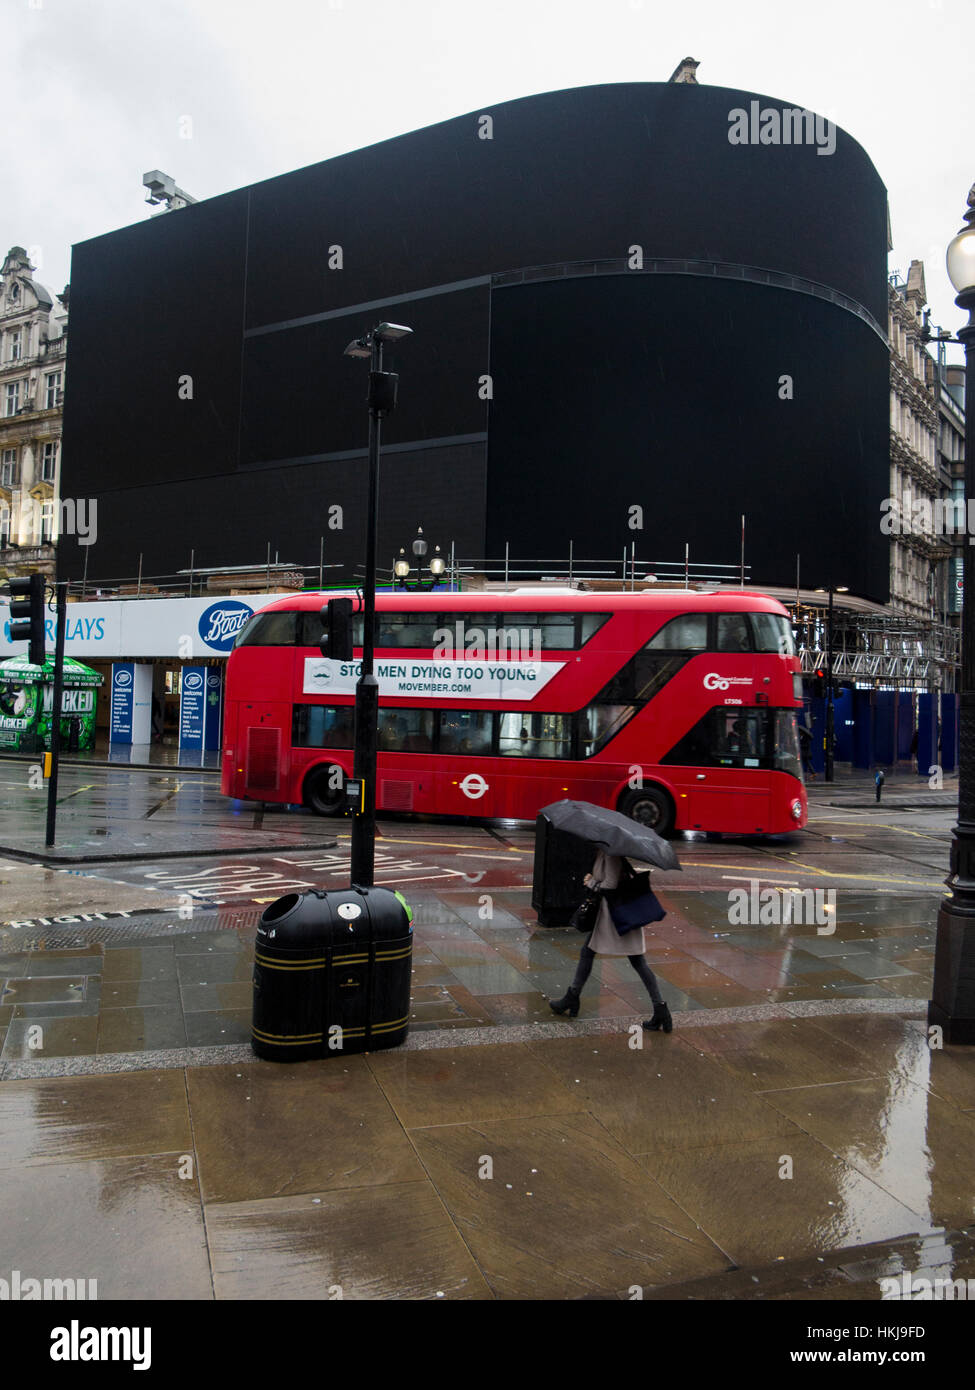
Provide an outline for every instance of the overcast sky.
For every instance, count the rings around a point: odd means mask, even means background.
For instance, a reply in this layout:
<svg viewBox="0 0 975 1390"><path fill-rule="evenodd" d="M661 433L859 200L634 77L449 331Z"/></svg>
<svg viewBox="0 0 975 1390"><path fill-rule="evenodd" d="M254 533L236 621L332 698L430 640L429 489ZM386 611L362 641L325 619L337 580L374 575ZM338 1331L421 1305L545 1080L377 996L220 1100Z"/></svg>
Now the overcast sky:
<svg viewBox="0 0 975 1390"><path fill-rule="evenodd" d="M889 191L894 247L888 266L906 273L911 258L923 259L933 321L956 330L963 320L944 270L944 247L959 227L975 169L972 133L974 0L683 0L349 0L0 0L3 22L3 163L0 172L0 254L15 243L32 249L42 281L58 293L70 276L70 244L147 218L141 174L158 167L201 199L451 117L535 93L588 84L666 80L684 55L697 58L701 83L751 90L833 118L866 149Z"/></svg>

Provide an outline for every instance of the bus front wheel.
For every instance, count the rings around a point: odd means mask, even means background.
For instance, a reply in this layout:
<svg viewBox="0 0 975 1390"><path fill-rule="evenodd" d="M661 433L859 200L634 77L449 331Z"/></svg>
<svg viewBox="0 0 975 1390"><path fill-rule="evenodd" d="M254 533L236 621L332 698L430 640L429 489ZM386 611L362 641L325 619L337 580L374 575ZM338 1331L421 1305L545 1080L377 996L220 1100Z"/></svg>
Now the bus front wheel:
<svg viewBox="0 0 975 1390"><path fill-rule="evenodd" d="M644 825L665 837L672 832L674 824L674 808L670 797L666 791L654 784L641 789L629 791L619 802L619 810L640 824Z"/></svg>
<svg viewBox="0 0 975 1390"><path fill-rule="evenodd" d="M343 769L335 765L320 767L314 770L304 782L304 803L314 813L324 816L337 816L345 807L345 775Z"/></svg>

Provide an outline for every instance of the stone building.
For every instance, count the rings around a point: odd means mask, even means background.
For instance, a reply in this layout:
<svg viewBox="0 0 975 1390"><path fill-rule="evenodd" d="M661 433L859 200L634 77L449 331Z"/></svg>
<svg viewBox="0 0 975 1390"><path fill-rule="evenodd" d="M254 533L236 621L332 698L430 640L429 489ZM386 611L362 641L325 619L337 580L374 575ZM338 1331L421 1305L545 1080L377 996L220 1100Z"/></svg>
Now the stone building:
<svg viewBox="0 0 975 1390"><path fill-rule="evenodd" d="M931 373L932 361L925 349L925 322L923 312L926 302L923 262L912 260L906 282L896 271L888 279L890 358L890 607L896 613L937 621L941 616L938 599L945 594L947 561L951 553L950 541L936 529L943 499L950 495L950 488L942 478L938 458L939 416L938 399Z"/></svg>
<svg viewBox="0 0 975 1390"><path fill-rule="evenodd" d="M58 534L62 428L68 307L68 287L56 300L33 276L33 267L24 247L11 247L0 269L0 575L39 570L54 575L54 541Z"/></svg>

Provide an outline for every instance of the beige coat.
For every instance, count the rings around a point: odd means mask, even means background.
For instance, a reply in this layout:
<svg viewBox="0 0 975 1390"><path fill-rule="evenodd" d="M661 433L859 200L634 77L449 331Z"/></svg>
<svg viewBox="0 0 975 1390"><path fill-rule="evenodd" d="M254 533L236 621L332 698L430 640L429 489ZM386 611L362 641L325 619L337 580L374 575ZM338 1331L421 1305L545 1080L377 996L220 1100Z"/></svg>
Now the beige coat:
<svg viewBox="0 0 975 1390"><path fill-rule="evenodd" d="M621 936L612 921L608 904L604 897L600 903L595 927L587 943L590 949L599 954L614 956L625 956L643 954L646 950L644 927L634 928ZM595 886L610 890L618 885L622 867L621 857L599 851L591 875ZM649 871L653 866L636 860L629 859L630 866L637 872Z"/></svg>

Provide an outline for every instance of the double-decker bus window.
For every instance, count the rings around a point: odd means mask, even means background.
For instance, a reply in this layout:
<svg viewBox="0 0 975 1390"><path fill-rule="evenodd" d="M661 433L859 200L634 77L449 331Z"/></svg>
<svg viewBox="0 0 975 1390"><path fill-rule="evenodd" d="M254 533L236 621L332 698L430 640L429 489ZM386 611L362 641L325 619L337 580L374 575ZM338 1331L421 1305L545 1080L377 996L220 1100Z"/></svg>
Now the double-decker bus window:
<svg viewBox="0 0 975 1390"><path fill-rule="evenodd" d="M647 645L650 649L661 649L673 651L705 651L707 647L707 615L703 613L681 614L668 622L651 638Z"/></svg>
<svg viewBox="0 0 975 1390"><path fill-rule="evenodd" d="M353 748L354 706L295 705L293 710L292 743L297 747L349 749Z"/></svg>
<svg viewBox="0 0 975 1390"><path fill-rule="evenodd" d="M543 650L570 650L576 647L576 621L574 613L547 612L506 613L500 615L501 625L507 630L513 629L522 634L520 646L528 650L528 655L521 659L531 659L531 649L539 647Z"/></svg>
<svg viewBox="0 0 975 1390"><path fill-rule="evenodd" d="M235 642L235 647L252 646L294 646L296 641L296 632L298 615L297 611L258 612L245 623Z"/></svg>
<svg viewBox="0 0 975 1390"><path fill-rule="evenodd" d="M567 714L544 714L525 711L503 712L500 717L499 754L510 756L536 758L567 758L571 757L572 733L572 716Z"/></svg>
<svg viewBox="0 0 975 1390"><path fill-rule="evenodd" d="M318 649L323 635L327 629L318 609L312 611L304 611L299 616L297 645ZM362 648L363 623L362 616L354 614L352 620L352 646ZM323 601L321 606L325 606L327 596L323 595Z"/></svg>
<svg viewBox="0 0 975 1390"><path fill-rule="evenodd" d="M439 752L443 754L490 755L492 750L494 716L491 711L480 710L468 711L450 709L440 711L439 724Z"/></svg>
<svg viewBox="0 0 975 1390"><path fill-rule="evenodd" d="M579 712L579 742L580 756L590 757L599 752L624 726L636 714L637 706L630 704L593 704Z"/></svg>
<svg viewBox="0 0 975 1390"><path fill-rule="evenodd" d="M749 617L754 635L756 651L774 653L791 658L795 655L794 637L791 624L788 618L770 613L750 613Z"/></svg>
<svg viewBox="0 0 975 1390"><path fill-rule="evenodd" d="M732 614L718 613L717 618L717 631L716 650L724 652L746 652L752 650L752 638L746 615L736 613Z"/></svg>
<svg viewBox="0 0 975 1390"><path fill-rule="evenodd" d="M788 773L803 781L796 711L785 709L777 709L771 712L774 720L773 727L773 767Z"/></svg>
<svg viewBox="0 0 975 1390"><path fill-rule="evenodd" d="M689 654L665 652L654 652L644 649L629 660L603 689L594 697L593 704L630 704L641 706L649 701L689 660Z"/></svg>
<svg viewBox="0 0 975 1390"><path fill-rule="evenodd" d="M436 634L447 628L453 633L453 625L447 623L442 615L402 612L377 612L376 617L376 646L381 648L398 647L414 648L430 650L437 646Z"/></svg>
<svg viewBox="0 0 975 1390"><path fill-rule="evenodd" d="M771 713L768 709L753 709L740 707L712 707L662 759L660 763L694 766L760 767L769 765L768 743Z"/></svg>
<svg viewBox="0 0 975 1390"><path fill-rule="evenodd" d="M573 645L581 648L608 620L611 614L605 613L590 613L586 612L577 616L577 639Z"/></svg>
<svg viewBox="0 0 975 1390"><path fill-rule="evenodd" d="M434 711L426 709L390 708L379 710L378 739L378 751L419 752L431 752L433 748Z"/></svg>

